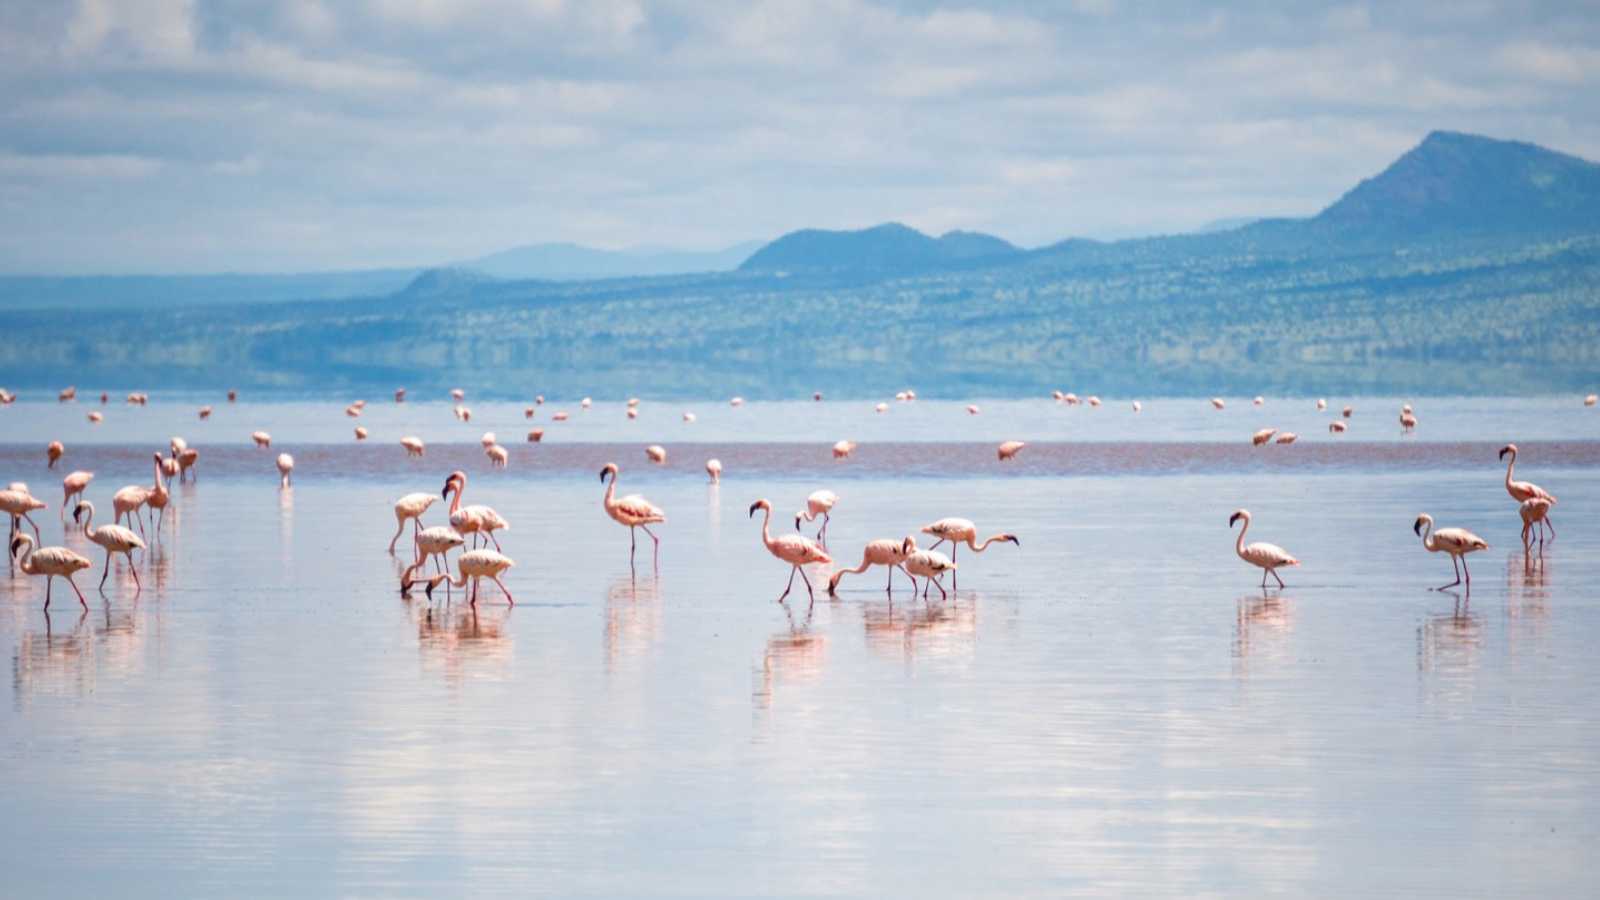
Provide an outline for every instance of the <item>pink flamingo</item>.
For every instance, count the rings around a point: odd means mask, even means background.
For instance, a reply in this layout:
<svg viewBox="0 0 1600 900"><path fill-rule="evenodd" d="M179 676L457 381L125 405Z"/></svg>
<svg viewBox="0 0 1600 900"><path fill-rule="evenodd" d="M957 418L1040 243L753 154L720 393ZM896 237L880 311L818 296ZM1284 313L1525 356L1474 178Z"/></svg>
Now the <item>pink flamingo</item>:
<svg viewBox="0 0 1600 900"><path fill-rule="evenodd" d="M1026 446L1025 442L1012 440L1003 442L998 446L997 453L999 461L1004 462L1013 459Z"/></svg>
<svg viewBox="0 0 1600 900"><path fill-rule="evenodd" d="M121 553L125 555L136 585L136 595L143 591L132 554L135 549L146 549L145 542L129 529L119 525L109 524L92 528L94 509L92 502L82 501L75 507L73 517L75 523L79 521L80 515L86 513L82 523L83 532L90 540L106 550L106 562L99 588L103 592L104 584L108 576L112 553Z"/></svg>
<svg viewBox="0 0 1600 900"><path fill-rule="evenodd" d="M705 469L709 477L710 483L715 484L720 483L720 479L723 467L719 459L714 458L706 460Z"/></svg>
<svg viewBox="0 0 1600 900"><path fill-rule="evenodd" d="M35 539L21 532L10 544L11 555L15 558L21 553L18 564L24 573L30 575L44 575L47 579L47 590L44 609L49 610L51 598L51 589L54 577L64 577L77 595L83 608L87 610L87 601L73 579L74 572L90 568L92 564L88 559L64 547L43 547L35 549Z"/></svg>
<svg viewBox="0 0 1600 900"><path fill-rule="evenodd" d="M409 586L415 582L411 576L417 571L423 568L428 560L432 559L439 570L445 574L449 572L448 551L464 546L464 538L452 528L445 526L436 526L420 531L416 537L417 556L414 562L402 575L401 595L406 597L409 593Z"/></svg>
<svg viewBox="0 0 1600 900"><path fill-rule="evenodd" d="M939 552L930 550L919 550L909 555L905 561L905 567L909 576L919 576L924 577L923 596L927 597L928 584L940 587L942 599L949 597L940 580L944 572L954 572L958 567L950 558ZM913 594L916 594L916 583L913 577Z"/></svg>
<svg viewBox="0 0 1600 900"><path fill-rule="evenodd" d="M509 460L509 451L504 447L496 443L485 448L485 453L490 461L492 467L497 468L507 468Z"/></svg>
<svg viewBox="0 0 1600 900"><path fill-rule="evenodd" d="M20 529L20 521L25 520L34 527L36 540L42 540L37 525L28 513L34 510L41 510L47 508L47 504L31 495L24 485L14 484L6 490L0 492L0 511L9 514L11 518L9 534L15 535Z"/></svg>
<svg viewBox="0 0 1600 900"><path fill-rule="evenodd" d="M430 577L424 590L430 600L434 589L443 581L455 587L466 587L471 578L470 605L475 607L480 583L483 578L490 578L504 593L509 605L514 606L514 599L498 576L516 565L513 560L496 551L483 548L465 552L457 559L458 576L453 578L447 573ZM402 595L407 594L412 582L402 583Z"/></svg>
<svg viewBox="0 0 1600 900"><path fill-rule="evenodd" d="M418 492L405 495L394 503L394 513L397 520L397 530L389 546L389 553L393 554L396 543L403 532L406 521L411 520L414 526L414 544L421 529L420 521L421 517L436 499L431 493Z"/></svg>
<svg viewBox="0 0 1600 900"><path fill-rule="evenodd" d="M82 495L94 477L94 473L80 470L71 473L63 479L63 496L62 515L75 496L82 500Z"/></svg>
<svg viewBox="0 0 1600 900"><path fill-rule="evenodd" d="M1236 553L1243 560L1264 570L1261 588L1266 589L1266 577L1269 573L1278 583L1281 590L1285 585L1275 570L1280 567L1299 566L1299 561L1282 548L1274 544L1263 542L1258 542L1246 545L1243 539L1250 525L1251 515L1248 510L1239 509L1232 514L1229 520L1230 530L1236 521L1242 519L1244 524L1239 533L1236 543Z"/></svg>
<svg viewBox="0 0 1600 900"><path fill-rule="evenodd" d="M1526 554L1531 549L1530 531L1547 517L1551 505L1548 499L1537 497L1532 497L1519 504L1519 515L1523 522L1521 535ZM1543 536L1541 528L1538 538L1542 553Z"/></svg>
<svg viewBox="0 0 1600 900"><path fill-rule="evenodd" d="M1434 521L1430 515L1422 514L1414 522L1414 532L1422 538L1425 549L1431 552L1446 552L1452 557L1453 569L1458 560L1461 566L1455 572L1456 580L1435 590L1443 590L1461 583L1464 571L1467 587L1470 592L1470 572L1466 567L1466 555L1476 551L1488 549L1488 544L1472 532L1459 528L1433 529Z"/></svg>
<svg viewBox="0 0 1600 900"><path fill-rule="evenodd" d="M406 450L408 457L424 457L425 449L424 443L420 438L413 436L405 436L400 441L401 446Z"/></svg>
<svg viewBox="0 0 1600 900"><path fill-rule="evenodd" d="M1333 434L1342 434L1346 432L1347 428L1346 423L1336 420L1329 423L1328 427L1328 431Z"/></svg>
<svg viewBox="0 0 1600 900"><path fill-rule="evenodd" d="M998 533L984 540L981 545L977 541L977 529L973 522L964 518L948 517L922 527L921 532L939 538L929 549L933 549L948 541L952 548L951 556L952 568L958 547L963 542L975 553L981 553L990 545L997 542L1008 542L1020 547L1020 541L1015 535L1008 533Z"/></svg>
<svg viewBox="0 0 1600 900"><path fill-rule="evenodd" d="M888 581L886 585L886 592L892 592L892 572L897 568L910 578L910 574L904 567L905 560L917 550L916 539L912 536L907 536L903 540L881 539L870 541L865 545L861 562L856 568L839 570L833 574L829 581L828 594L836 594L838 584L845 574L862 574L873 565L885 566L888 570Z"/></svg>
<svg viewBox="0 0 1600 900"><path fill-rule="evenodd" d="M251 438L257 447L262 448L268 448L271 444L271 438L270 434L264 431L256 431L252 433Z"/></svg>
<svg viewBox="0 0 1600 900"><path fill-rule="evenodd" d="M276 467L280 473L280 488L289 488L291 485L291 475L295 465L295 461L291 454L285 453L280 453L276 460Z"/></svg>
<svg viewBox="0 0 1600 900"><path fill-rule="evenodd" d="M479 537L486 537L493 542L497 551L501 549L494 531L510 529L509 522L493 509L485 505L470 505L463 507L461 501L467 481L465 472L458 470L447 477L441 496L448 497L454 492L449 512L449 524L463 535L473 535L475 546Z"/></svg>
<svg viewBox="0 0 1600 900"><path fill-rule="evenodd" d="M619 499L615 497L615 486L619 470L615 463L607 463L600 471L599 476L602 483L607 485L603 500L603 507L606 513L617 522L630 528L630 567L634 563L636 548L635 528L643 528L654 542L655 562L659 563L659 538L648 528L648 524L665 523L665 512L637 494L626 496Z"/></svg>
<svg viewBox="0 0 1600 900"><path fill-rule="evenodd" d="M1509 456L1505 479L1505 487L1508 494L1519 503L1532 498L1546 499L1552 505L1556 505L1557 499L1535 483L1513 480L1513 471L1519 448L1514 444L1507 444L1499 452L1499 458L1504 459ZM1556 536L1552 519L1547 515L1541 519L1541 528L1549 528L1551 540Z"/></svg>
<svg viewBox="0 0 1600 900"><path fill-rule="evenodd" d="M832 455L834 459L844 459L849 457L853 453L857 446L855 441L841 440L834 444L832 450Z"/></svg>
<svg viewBox="0 0 1600 900"><path fill-rule="evenodd" d="M145 502L150 511L157 513L154 522L154 527L159 537L161 525L164 518L164 510L169 504L170 494L164 480L166 469L163 457L159 452L153 454L154 460L154 484L150 490Z"/></svg>
<svg viewBox="0 0 1600 900"><path fill-rule="evenodd" d="M826 548L826 532L830 519L831 510L839 500L839 496L832 491L823 489L813 492L807 498L807 509L796 514L795 528L799 531L801 520L811 522L820 516L823 520L822 524L815 539Z"/></svg>
<svg viewBox="0 0 1600 900"><path fill-rule="evenodd" d="M53 468L55 464L64 454L64 445L59 441L51 441L47 448L47 468Z"/></svg>
<svg viewBox="0 0 1600 900"><path fill-rule="evenodd" d="M831 563L832 559L826 551L814 541L798 534L784 535L774 540L770 532L771 504L765 499L761 499L749 506L749 516L753 518L757 508L765 511L761 538L765 546L773 556L792 566L791 576L785 590L777 599L781 603L790 593L795 574L799 574L813 602L815 598L812 588L801 567L808 564Z"/></svg>
<svg viewBox="0 0 1600 900"><path fill-rule="evenodd" d="M1278 431L1274 428L1264 428L1255 432L1252 436L1251 441L1253 446L1261 446L1267 444Z"/></svg>
<svg viewBox="0 0 1600 900"><path fill-rule="evenodd" d="M139 514L139 510L147 502L151 489L141 485L128 485L117 491L113 496L114 524L120 524L124 514L130 518L130 523L137 520L142 538L144 534L143 518Z"/></svg>

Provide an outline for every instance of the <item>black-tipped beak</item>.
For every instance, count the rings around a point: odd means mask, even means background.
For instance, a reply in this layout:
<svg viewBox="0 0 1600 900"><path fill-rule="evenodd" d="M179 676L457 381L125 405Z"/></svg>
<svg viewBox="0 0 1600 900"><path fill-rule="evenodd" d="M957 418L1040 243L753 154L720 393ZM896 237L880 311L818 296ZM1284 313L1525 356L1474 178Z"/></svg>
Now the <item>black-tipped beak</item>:
<svg viewBox="0 0 1600 900"><path fill-rule="evenodd" d="M1509 452L1509 447L1500 449L1498 456L1499 459L1504 459L1505 455Z"/></svg>
<svg viewBox="0 0 1600 900"><path fill-rule="evenodd" d="M909 555L913 552L914 542L912 538L908 537L903 541L902 547L902 551L905 555Z"/></svg>
<svg viewBox="0 0 1600 900"><path fill-rule="evenodd" d="M795 524L794 526L797 531L800 529L801 525L802 517L797 515L795 518Z"/></svg>
<svg viewBox="0 0 1600 900"><path fill-rule="evenodd" d="M754 513L760 506L759 502L752 504L749 508L748 513L749 513L748 517L753 517Z"/></svg>
<svg viewBox="0 0 1600 900"><path fill-rule="evenodd" d="M1235 513L1230 518L1228 523L1231 528L1237 521L1240 517L1239 514Z"/></svg>
<svg viewBox="0 0 1600 900"><path fill-rule="evenodd" d="M410 589L413 583L409 580L404 580L400 586L400 596L403 598L408 597Z"/></svg>
<svg viewBox="0 0 1600 900"><path fill-rule="evenodd" d="M432 593L436 586L436 582L429 581L425 589L425 596L431 601L432 597Z"/></svg>
<svg viewBox="0 0 1600 900"><path fill-rule="evenodd" d="M599 473L599 481L603 482L606 475L606 469L602 468Z"/></svg>
<svg viewBox="0 0 1600 900"><path fill-rule="evenodd" d="M1008 540L1017 546L1020 546L1020 541L1015 535L1008 536Z"/></svg>
<svg viewBox="0 0 1600 900"><path fill-rule="evenodd" d="M1422 521L1419 517L1419 519L1415 521L1413 529L1414 533L1419 536L1421 535Z"/></svg>
<svg viewBox="0 0 1600 900"><path fill-rule="evenodd" d="M16 556L20 547L21 547L24 542L21 537L17 537L10 543L10 553L12 556Z"/></svg>

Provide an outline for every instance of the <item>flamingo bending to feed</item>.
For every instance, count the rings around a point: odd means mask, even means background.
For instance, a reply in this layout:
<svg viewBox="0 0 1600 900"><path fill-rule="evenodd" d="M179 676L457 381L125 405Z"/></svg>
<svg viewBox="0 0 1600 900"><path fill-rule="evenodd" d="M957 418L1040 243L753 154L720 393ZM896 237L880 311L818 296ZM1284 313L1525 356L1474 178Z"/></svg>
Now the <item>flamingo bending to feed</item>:
<svg viewBox="0 0 1600 900"><path fill-rule="evenodd" d="M1523 522L1523 526L1521 535L1526 554L1531 548L1530 532L1535 525L1544 521L1550 508L1550 501L1544 498L1534 497L1522 502L1519 507L1519 514ZM1537 539L1542 548L1544 539L1541 528Z"/></svg>
<svg viewBox="0 0 1600 900"><path fill-rule="evenodd" d="M1213 397L1210 401L1211 405L1217 410L1221 410L1225 408L1225 402L1221 398Z"/></svg>
<svg viewBox="0 0 1600 900"><path fill-rule="evenodd" d="M918 550L907 557L904 564L908 575L924 577L923 596L927 596L928 584L940 587L942 599L949 597L941 582L943 572L956 570L957 566L950 558L939 552L930 550ZM916 591L915 577L912 577L914 595Z"/></svg>
<svg viewBox="0 0 1600 900"><path fill-rule="evenodd" d="M659 562L659 538L648 528L648 524L665 523L665 513L640 495L635 494L619 498L615 498L615 486L619 470L615 463L607 463L600 471L599 476L602 483L607 485L603 500L603 507L606 513L617 522L630 528L630 567L634 561L636 549L636 528L643 528L654 542L655 560Z"/></svg>
<svg viewBox="0 0 1600 900"><path fill-rule="evenodd" d="M886 592L892 592L892 574L897 567L910 578L910 574L904 567L905 560L917 550L916 539L912 536L907 536L903 540L881 539L870 541L864 547L861 563L855 568L836 571L829 580L828 594L836 594L838 584L845 574L861 574L874 565L885 566L888 570L888 581L886 585Z"/></svg>
<svg viewBox="0 0 1600 900"><path fill-rule="evenodd" d="M1011 440L1000 444L997 449L997 454L999 461L1003 462L1013 459L1026 446L1026 442Z"/></svg>
<svg viewBox="0 0 1600 900"><path fill-rule="evenodd" d="M719 459L714 458L707 460L705 465L705 469L708 474L711 484L719 484L723 467Z"/></svg>
<svg viewBox="0 0 1600 900"><path fill-rule="evenodd" d="M73 517L75 523L79 521L80 515L84 515L82 523L83 532L89 539L106 550L106 562L99 588L102 590L109 573L112 553L121 553L126 556L136 584L137 592L143 592L132 553L136 549L146 549L145 541L128 528L113 524L91 527L95 508L90 501L82 501L75 507Z"/></svg>
<svg viewBox="0 0 1600 900"><path fill-rule="evenodd" d="M54 577L64 577L77 595L84 609L88 608L84 596L73 580L74 572L92 567L91 561L79 554L64 547L45 547L35 548L35 539L24 533L19 533L11 543L10 550L13 558L20 556L18 564L25 574L47 576L47 590L44 609L48 611L51 598L50 592Z"/></svg>
<svg viewBox="0 0 1600 900"><path fill-rule="evenodd" d="M198 411L198 418L203 421L208 419L212 413L213 410L211 406L207 405L201 407Z"/></svg>
<svg viewBox="0 0 1600 900"><path fill-rule="evenodd" d="M490 461L492 467L497 468L507 468L509 461L509 452L505 447L495 444L485 448L485 453Z"/></svg>
<svg viewBox="0 0 1600 900"><path fill-rule="evenodd" d="M785 590L777 599L781 603L790 593L795 574L799 574L806 587L811 600L815 599L813 590L801 567L808 564L833 562L831 556L815 542L799 534L791 534L773 538L770 531L771 505L766 499L761 499L749 506L749 516L753 517L757 508L765 511L761 538L765 546L773 556L792 566L791 575Z"/></svg>
<svg viewBox="0 0 1600 900"><path fill-rule="evenodd" d="M199 451L193 448L186 447L174 454L179 468L178 479L181 484L187 475L191 481L197 480L197 472L194 468L199 458Z"/></svg>
<svg viewBox="0 0 1600 900"><path fill-rule="evenodd" d="M396 543L403 532L406 521L411 520L414 526L414 544L421 529L420 520L422 516L436 499L431 493L417 492L405 495L394 503L394 513L397 520L397 530L389 547L389 552L393 554Z"/></svg>
<svg viewBox="0 0 1600 900"><path fill-rule="evenodd" d="M94 477L94 473L86 471L79 470L71 473L63 479L63 495L62 515L74 496L82 500L82 495Z"/></svg>
<svg viewBox="0 0 1600 900"><path fill-rule="evenodd" d="M509 522L489 506L483 505L462 506L461 501L467 481L465 472L458 470L448 475L440 497L449 497L454 490L449 513L449 524L463 535L474 535L474 547L479 537L486 537L495 544L496 551L501 549L493 531L510 528Z"/></svg>
<svg viewBox="0 0 1600 900"><path fill-rule="evenodd" d="M1464 571L1467 586L1470 591L1470 573L1466 566L1466 555L1472 552L1488 549L1488 544L1481 538L1469 531L1459 528L1433 529L1434 521L1429 514L1420 514L1414 522L1414 531L1423 541L1423 546L1430 552L1445 552L1450 555L1457 580L1436 589L1443 590L1461 583ZM1461 566L1456 567L1457 560Z"/></svg>
<svg viewBox="0 0 1600 900"><path fill-rule="evenodd" d="M1516 444L1508 444L1499 451L1499 458L1504 459L1510 454L1504 483L1508 494L1519 503L1532 498L1546 499L1552 505L1556 505L1557 499L1535 483L1513 480L1513 471L1518 452ZM1556 536L1552 521L1547 515L1541 520L1542 528L1548 528L1552 539Z"/></svg>
<svg viewBox="0 0 1600 900"><path fill-rule="evenodd" d="M271 442L271 438L270 434L264 431L256 431L251 434L251 438L257 447L262 448L270 447Z"/></svg>
<svg viewBox="0 0 1600 900"><path fill-rule="evenodd" d="M166 461L159 452L153 454L154 462L154 483L146 499L146 506L153 512L157 514L154 520L154 526L159 537L161 525L164 519L164 510L169 505L170 495L164 477L167 473ZM175 462L172 468L176 468Z"/></svg>
<svg viewBox="0 0 1600 900"><path fill-rule="evenodd" d="M413 574L424 567L431 558L437 567L444 575L449 573L448 551L464 546L465 541L461 534L447 526L434 526L419 532L416 538L417 555L412 565L406 569L401 578L402 586L401 590L402 596L408 596L410 584L414 583Z"/></svg>
<svg viewBox="0 0 1600 900"><path fill-rule="evenodd" d="M100 424L104 419L103 415L98 411L92 411L87 416L87 420L92 424Z"/></svg>
<svg viewBox="0 0 1600 900"><path fill-rule="evenodd" d="M1264 428L1255 432L1252 436L1251 441L1253 446L1261 446L1267 444L1278 431L1274 428Z"/></svg>
<svg viewBox="0 0 1600 900"><path fill-rule="evenodd" d="M422 457L424 454L425 446L422 440L414 436L407 436L400 439L400 444L406 451L409 457Z"/></svg>
<svg viewBox="0 0 1600 900"><path fill-rule="evenodd" d="M8 534L15 535L20 529L20 521L25 520L34 528L36 540L42 540L37 525L28 513L34 510L41 510L47 508L47 504L31 495L24 485L14 484L6 490L0 492L0 510L12 517Z"/></svg>
<svg viewBox="0 0 1600 900"><path fill-rule="evenodd" d="M1239 533L1236 543L1236 553L1245 562L1262 568L1264 572L1261 587L1266 589L1266 577L1269 573L1278 583L1280 588L1286 586L1275 570L1282 567L1299 565L1299 561L1282 548L1274 544L1263 542L1244 544L1244 537L1250 525L1251 515L1248 510L1239 509L1232 514L1229 520L1230 529L1241 518L1244 524Z"/></svg>
<svg viewBox="0 0 1600 900"><path fill-rule="evenodd" d="M538 428L530 430L527 434L527 442L534 443L542 442L544 431Z"/></svg>
<svg viewBox="0 0 1600 900"><path fill-rule="evenodd" d="M1008 542L1020 547L1020 541L1015 535L1008 533L999 533L991 536L979 544L977 540L977 529L972 521L961 518L950 517L941 519L923 527L921 532L939 538L929 549L933 549L948 541L951 545L951 568L955 569L954 560L959 544L964 543L976 553L981 553L990 545L997 542Z"/></svg>
<svg viewBox="0 0 1600 900"><path fill-rule="evenodd" d="M53 468L55 464L64 454L64 445L59 441L51 441L47 447L47 468Z"/></svg>
<svg viewBox="0 0 1600 900"><path fill-rule="evenodd" d="M981 410L979 406L975 404L971 404L966 407L966 411L971 415L977 415L981 413Z"/></svg>
<svg viewBox="0 0 1600 900"><path fill-rule="evenodd" d="M795 528L799 530L801 521L813 522L819 516L824 520L815 539L825 548L826 542L825 534L830 520L831 510L839 500L838 494L826 489L813 492L807 498L807 509L796 514Z"/></svg>
<svg viewBox="0 0 1600 900"><path fill-rule="evenodd" d="M498 576L515 565L514 560L496 551L483 548L466 552L457 559L458 576L453 578L447 573L428 578L425 592L431 600L433 590L443 581L455 587L466 587L471 578L470 605L475 607L481 580L486 577L494 581L505 595L509 605L514 606L514 599ZM402 584L402 594L409 593L410 582Z"/></svg>
<svg viewBox="0 0 1600 900"><path fill-rule="evenodd" d="M280 488L286 488L290 487L291 474L295 464L294 459L289 453L282 453L277 457L276 464L277 468L280 473Z"/></svg>

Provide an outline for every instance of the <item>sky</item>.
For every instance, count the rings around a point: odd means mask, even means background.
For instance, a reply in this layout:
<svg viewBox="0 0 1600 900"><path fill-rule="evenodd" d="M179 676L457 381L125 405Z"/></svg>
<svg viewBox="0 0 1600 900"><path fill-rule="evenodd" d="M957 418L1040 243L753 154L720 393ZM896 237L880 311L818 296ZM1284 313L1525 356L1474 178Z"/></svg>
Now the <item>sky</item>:
<svg viewBox="0 0 1600 900"><path fill-rule="evenodd" d="M1438 128L1520 139L1600 160L1600 14L1586 3L1237 3L1214 5L1086 0L960 4L858 0L676 0L283 0L0 0L0 272L57 274L316 270L437 264L540 241L710 249L806 227L857 228L895 219L933 233L956 228L988 231L1029 247L1076 236L1106 238L1188 230L1222 218L1313 214Z"/></svg>

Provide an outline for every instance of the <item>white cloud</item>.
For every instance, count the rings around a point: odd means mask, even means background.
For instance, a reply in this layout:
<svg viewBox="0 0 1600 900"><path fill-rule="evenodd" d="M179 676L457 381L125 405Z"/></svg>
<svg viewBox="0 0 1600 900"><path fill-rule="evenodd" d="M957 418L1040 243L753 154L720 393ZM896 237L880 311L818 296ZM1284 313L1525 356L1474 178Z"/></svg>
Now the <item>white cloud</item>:
<svg viewBox="0 0 1600 900"><path fill-rule="evenodd" d="M1536 41L1519 41L1502 47L1495 53L1495 59L1504 70L1543 81L1576 84L1593 81L1600 77L1600 52L1593 48L1573 48L1559 47Z"/></svg>
<svg viewBox="0 0 1600 900"><path fill-rule="evenodd" d="M79 155L61 154L29 155L10 153L0 153L0 178L126 179L147 178L156 174L164 166L161 160L131 155L114 154L102 155Z"/></svg>

